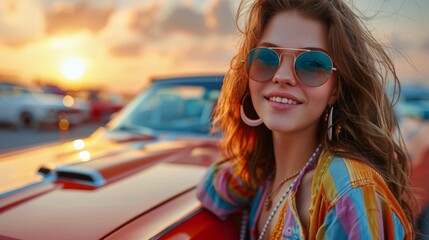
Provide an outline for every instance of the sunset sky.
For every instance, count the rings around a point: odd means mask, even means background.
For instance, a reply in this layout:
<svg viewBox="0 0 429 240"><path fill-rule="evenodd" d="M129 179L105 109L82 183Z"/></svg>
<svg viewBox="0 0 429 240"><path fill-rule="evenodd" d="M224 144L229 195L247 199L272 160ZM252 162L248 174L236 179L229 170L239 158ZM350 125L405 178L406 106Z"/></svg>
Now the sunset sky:
<svg viewBox="0 0 429 240"><path fill-rule="evenodd" d="M221 72L226 70L238 44L239 35L234 21L238 0L53 0L0 0L0 75L26 83L32 83L36 79L57 84L65 88L101 88L115 92L133 94L142 89L151 76ZM429 0L353 0L363 14L374 17L368 24L373 33L386 44L400 50L405 56L392 52L401 77L404 81L423 82L429 83Z"/></svg>

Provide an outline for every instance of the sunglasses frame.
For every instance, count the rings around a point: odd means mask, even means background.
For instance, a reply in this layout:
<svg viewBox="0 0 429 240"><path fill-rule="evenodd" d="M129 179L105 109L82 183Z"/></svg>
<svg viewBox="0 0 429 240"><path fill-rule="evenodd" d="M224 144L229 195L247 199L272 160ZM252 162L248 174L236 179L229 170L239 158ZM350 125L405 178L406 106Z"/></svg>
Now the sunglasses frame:
<svg viewBox="0 0 429 240"><path fill-rule="evenodd" d="M251 52L256 49L268 49L273 50L274 54L275 52L278 58L279 62L279 63L272 77L269 78L265 80L257 80L250 78L248 70L246 70L248 77L254 81L261 82L267 81L271 79L275 74L278 70L281 64L281 60L282 55L287 54L293 55L294 56L293 69L294 74L297 79L302 83L307 86L312 87L316 87L320 86L324 84L328 81L330 77L325 81L321 84L316 86L308 85L300 79L298 75L297 74L295 65L296 63L296 59L301 55L307 52L317 52L325 54L328 57L332 64L332 67L331 71L335 71L338 69L334 67L333 66L333 61L331 57L325 52L318 49L316 50L309 49L295 48L270 47L256 47L252 49L251 49L247 55L245 60L240 61L247 64L248 64L248 57L250 53ZM292 53L286 53L282 52L280 55L277 51L274 50L279 50L291 52ZM298 54L294 53L296 52L301 52ZM248 68L246 65L246 69Z"/></svg>

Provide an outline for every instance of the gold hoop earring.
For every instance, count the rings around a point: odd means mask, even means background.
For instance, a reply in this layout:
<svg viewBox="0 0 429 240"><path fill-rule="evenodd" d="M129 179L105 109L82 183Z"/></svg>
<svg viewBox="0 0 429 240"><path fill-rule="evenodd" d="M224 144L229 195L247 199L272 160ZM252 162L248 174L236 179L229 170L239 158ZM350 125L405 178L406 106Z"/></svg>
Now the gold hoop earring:
<svg viewBox="0 0 429 240"><path fill-rule="evenodd" d="M254 127L258 126L262 124L262 120L260 118L256 119L251 119L247 117L244 111L244 109L243 105L244 101L249 95L248 95L244 97L243 102L240 106L240 116L242 120L245 124L249 126Z"/></svg>

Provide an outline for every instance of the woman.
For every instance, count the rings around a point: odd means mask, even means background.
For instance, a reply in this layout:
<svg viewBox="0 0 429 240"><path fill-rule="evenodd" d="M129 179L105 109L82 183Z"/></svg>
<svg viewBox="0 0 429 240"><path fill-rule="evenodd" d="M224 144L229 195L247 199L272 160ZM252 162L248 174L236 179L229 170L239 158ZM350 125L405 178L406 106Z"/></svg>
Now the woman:
<svg viewBox="0 0 429 240"><path fill-rule="evenodd" d="M215 126L225 134L221 145L227 160L211 167L198 190L198 196L203 205L217 215L223 217L246 208L250 208L249 225L251 239L412 239L412 234L410 202L411 197L407 177L407 161L403 145L394 134L397 124L391 103L384 92L384 85L387 78L393 79L396 87L399 83L393 64L381 46L364 27L343 0L256 0L250 5L242 43L225 78L215 117ZM248 2L242 2L237 15L241 15Z"/></svg>

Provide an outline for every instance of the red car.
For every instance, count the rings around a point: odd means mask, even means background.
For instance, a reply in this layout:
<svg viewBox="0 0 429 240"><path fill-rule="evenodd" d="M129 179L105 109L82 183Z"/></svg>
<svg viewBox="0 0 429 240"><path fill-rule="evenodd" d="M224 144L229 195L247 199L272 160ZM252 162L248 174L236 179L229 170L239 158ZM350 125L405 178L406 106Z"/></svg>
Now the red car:
<svg viewBox="0 0 429 240"><path fill-rule="evenodd" d="M117 112L123 108L124 104L122 98L118 95L114 95L114 94L96 90L82 90L74 93L73 95L80 99L84 99L88 103L89 107L89 114L90 120L100 122L106 123L109 119L112 114Z"/></svg>
<svg viewBox="0 0 429 240"><path fill-rule="evenodd" d="M200 76L154 80L148 88L125 108L104 128L100 128L88 138L7 153L0 156L0 239L237 239L239 219L231 218L226 221L221 221L201 207L195 195L195 187L202 178L208 166L221 158L216 147L217 137L208 134L212 109L218 97L223 78L222 76Z"/></svg>
<svg viewBox="0 0 429 240"><path fill-rule="evenodd" d="M427 85L422 85L406 84L401 87L401 97L396 107L396 110L399 116L402 134L403 136L412 161L412 169L410 178L414 193L417 199L418 206L416 208L417 222L419 232L429 237L429 186L427 183L427 175L429 172L429 88Z"/></svg>
<svg viewBox="0 0 429 240"><path fill-rule="evenodd" d="M427 176L429 172L429 121L425 121L418 119L410 118L402 119L402 127L401 129L412 160L411 182L415 196L416 196L418 205L416 211L419 218L418 222L420 229L424 234L429 235L429 186L427 183Z"/></svg>

